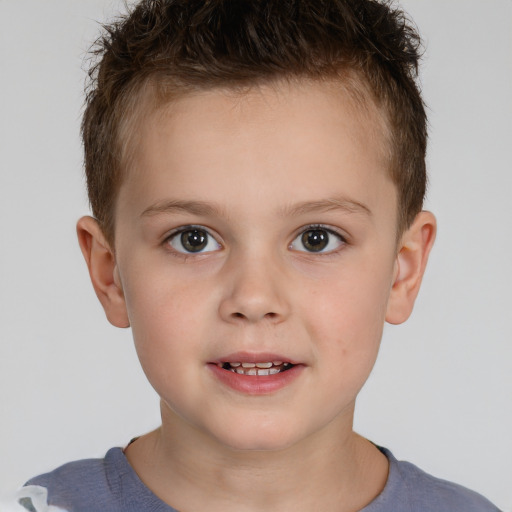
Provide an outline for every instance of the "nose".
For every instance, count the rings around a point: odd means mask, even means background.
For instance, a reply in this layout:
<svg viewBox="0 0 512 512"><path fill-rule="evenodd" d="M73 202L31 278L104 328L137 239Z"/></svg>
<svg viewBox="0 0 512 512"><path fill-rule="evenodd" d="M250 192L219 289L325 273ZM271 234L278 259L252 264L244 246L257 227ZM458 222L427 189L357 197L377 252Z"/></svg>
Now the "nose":
<svg viewBox="0 0 512 512"><path fill-rule="evenodd" d="M230 263L224 274L224 292L219 305L219 313L222 319L231 323L254 323L265 320L274 323L280 323L289 315L290 306L286 293L288 281L285 273L278 263L267 258L252 256Z"/></svg>

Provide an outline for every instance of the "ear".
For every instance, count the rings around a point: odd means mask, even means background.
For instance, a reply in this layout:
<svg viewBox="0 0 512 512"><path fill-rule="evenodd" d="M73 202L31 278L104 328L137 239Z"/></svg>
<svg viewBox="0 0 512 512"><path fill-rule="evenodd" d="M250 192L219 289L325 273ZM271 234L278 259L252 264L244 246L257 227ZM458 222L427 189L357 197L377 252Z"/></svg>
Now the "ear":
<svg viewBox="0 0 512 512"><path fill-rule="evenodd" d="M111 324L117 327L129 327L129 320L122 286L113 250L107 242L97 221L93 217L85 216L80 219L77 224L77 233L80 247L87 264L92 284L96 293L105 311L107 318Z"/></svg>
<svg viewBox="0 0 512 512"><path fill-rule="evenodd" d="M386 316L386 321L392 324L399 324L407 320L411 313L418 293L425 270L429 254L434 242L436 233L436 220L433 214L423 210L416 217L412 225L404 232L399 245L395 267L395 277L389 298Z"/></svg>

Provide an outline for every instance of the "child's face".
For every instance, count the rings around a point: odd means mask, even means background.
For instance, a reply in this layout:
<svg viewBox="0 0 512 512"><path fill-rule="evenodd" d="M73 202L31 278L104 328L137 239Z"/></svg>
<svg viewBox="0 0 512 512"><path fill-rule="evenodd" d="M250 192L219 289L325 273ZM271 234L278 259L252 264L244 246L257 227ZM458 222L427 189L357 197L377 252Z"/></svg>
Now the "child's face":
<svg viewBox="0 0 512 512"><path fill-rule="evenodd" d="M317 83L258 89L242 96L216 90L181 99L145 120L139 130L140 144L118 197L116 235L117 284L122 288L138 354L148 378L163 400L164 418L187 424L225 446L243 449L279 449L316 435L351 430L355 397L372 369L377 354L396 270L396 242L397 204L395 187L388 176L377 119L359 112L344 93ZM272 375L239 375L237 363L268 363L276 361L295 365ZM221 363L234 363L223 369Z"/></svg>

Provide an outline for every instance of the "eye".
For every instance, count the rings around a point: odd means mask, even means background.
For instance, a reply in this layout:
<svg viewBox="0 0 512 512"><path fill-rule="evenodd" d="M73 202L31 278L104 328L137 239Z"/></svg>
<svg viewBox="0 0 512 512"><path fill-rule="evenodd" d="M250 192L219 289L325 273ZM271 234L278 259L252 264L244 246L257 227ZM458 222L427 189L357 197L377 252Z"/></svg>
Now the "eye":
<svg viewBox="0 0 512 512"><path fill-rule="evenodd" d="M342 236L331 230L318 226L314 226L302 232L294 239L290 245L291 249L304 252L317 253L324 253L331 252L342 246L345 242Z"/></svg>
<svg viewBox="0 0 512 512"><path fill-rule="evenodd" d="M219 243L205 229L197 227L192 227L187 229L183 229L173 234L167 239L167 243L176 251L182 253L200 253L216 251L221 247Z"/></svg>

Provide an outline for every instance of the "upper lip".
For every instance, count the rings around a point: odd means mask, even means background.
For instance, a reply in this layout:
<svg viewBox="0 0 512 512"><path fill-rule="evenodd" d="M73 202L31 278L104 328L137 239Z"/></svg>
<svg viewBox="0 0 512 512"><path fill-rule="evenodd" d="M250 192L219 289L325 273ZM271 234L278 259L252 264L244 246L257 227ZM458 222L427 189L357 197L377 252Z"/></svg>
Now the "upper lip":
<svg viewBox="0 0 512 512"><path fill-rule="evenodd" d="M216 364L220 364L230 362L248 363L267 362L279 361L285 363L295 364L300 364L299 362L281 354L266 352L235 352L221 357L211 362Z"/></svg>

